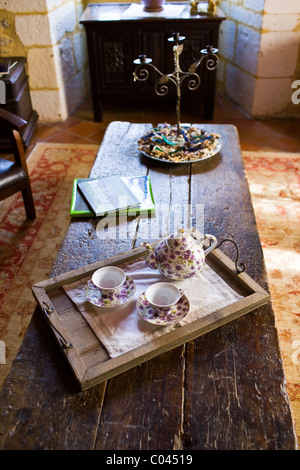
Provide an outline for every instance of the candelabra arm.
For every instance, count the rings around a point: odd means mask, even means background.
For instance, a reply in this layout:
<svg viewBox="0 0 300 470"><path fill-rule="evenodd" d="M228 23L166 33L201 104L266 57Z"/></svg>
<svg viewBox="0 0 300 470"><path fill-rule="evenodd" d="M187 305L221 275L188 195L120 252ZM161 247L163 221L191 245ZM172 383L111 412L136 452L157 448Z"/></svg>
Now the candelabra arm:
<svg viewBox="0 0 300 470"><path fill-rule="evenodd" d="M205 56L202 57L206 58L206 66L208 70L214 70L218 67L219 63L219 57L215 54L211 54L205 57Z"/></svg>
<svg viewBox="0 0 300 470"><path fill-rule="evenodd" d="M191 91L196 90L199 86L201 81L200 76L196 73L186 72L181 78L181 84L187 77L188 81L188 87Z"/></svg>
<svg viewBox="0 0 300 470"><path fill-rule="evenodd" d="M202 55L199 61L194 63L190 68L189 70L195 72L196 70L202 62L206 60L206 68L211 71L216 69L218 67L219 63L219 58L217 54L218 53L218 49L214 48L211 46L207 46L206 49L203 49L200 51Z"/></svg>
<svg viewBox="0 0 300 470"><path fill-rule="evenodd" d="M206 61L206 68L209 70L214 70L218 67L219 59L217 55L218 51L219 50L210 45L200 51L202 55L199 60L191 65L187 73L181 70L179 58L183 51L183 45L179 42L185 39L178 33L174 33L172 37L167 40L176 44L173 46L174 60L174 71L170 74L164 74L155 66L151 63L152 59L147 58L145 54L140 55L138 59L134 60L136 67L134 73L133 72L134 81L146 81L149 76L149 72L147 68L153 69L159 76L155 84L155 92L160 96L167 95L169 88L169 82L172 82L176 87L176 96L177 135L181 132L180 118L181 92L181 83L188 77L188 88L191 90L195 90L199 87L201 80L200 76L196 73L197 69L204 60Z"/></svg>
<svg viewBox="0 0 300 470"><path fill-rule="evenodd" d="M149 72L147 69L148 66L153 64L140 63L142 64L137 65L137 66L134 71L133 74L134 81L145 81L147 80L149 76Z"/></svg>
<svg viewBox="0 0 300 470"><path fill-rule="evenodd" d="M160 77L156 80L155 87L155 92L160 96L167 94L168 90L168 85L166 85L169 80L176 85L176 81L172 74L164 74L155 66L151 63L142 63L138 65L133 73L134 81L146 81L149 76L149 71L146 69L149 67L155 71Z"/></svg>
<svg viewBox="0 0 300 470"><path fill-rule="evenodd" d="M169 85L168 83L169 81L173 83L176 87L177 85L177 83L173 75L174 74L162 74L158 71L160 73L161 77L157 79L155 86L155 92L160 96L166 95L167 94L169 89Z"/></svg>
<svg viewBox="0 0 300 470"><path fill-rule="evenodd" d="M150 67L156 71L160 76L163 76L163 74L151 63L150 62L146 63L147 62L143 63L138 64L133 73L134 81L143 81L147 80L149 76L149 70L148 72L147 68Z"/></svg>

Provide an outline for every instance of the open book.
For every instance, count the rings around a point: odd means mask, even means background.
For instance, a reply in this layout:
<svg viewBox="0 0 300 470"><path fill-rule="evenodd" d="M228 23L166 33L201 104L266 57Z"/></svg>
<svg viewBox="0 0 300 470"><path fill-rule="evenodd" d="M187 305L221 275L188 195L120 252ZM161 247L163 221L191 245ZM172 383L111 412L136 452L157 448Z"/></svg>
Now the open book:
<svg viewBox="0 0 300 470"><path fill-rule="evenodd" d="M75 179L73 185L72 198L70 212L71 217L91 217L116 214L127 214L128 216L145 215L151 214L155 212L155 207L150 178L146 176L123 177L114 175L114 176L99 178L93 178ZM92 183L93 193L93 198L96 198L99 205L93 207L88 197L88 192L84 195L82 188L83 182L85 187L86 183L90 183L95 181L99 184ZM106 187L105 193L100 189ZM97 210L101 207L100 211Z"/></svg>

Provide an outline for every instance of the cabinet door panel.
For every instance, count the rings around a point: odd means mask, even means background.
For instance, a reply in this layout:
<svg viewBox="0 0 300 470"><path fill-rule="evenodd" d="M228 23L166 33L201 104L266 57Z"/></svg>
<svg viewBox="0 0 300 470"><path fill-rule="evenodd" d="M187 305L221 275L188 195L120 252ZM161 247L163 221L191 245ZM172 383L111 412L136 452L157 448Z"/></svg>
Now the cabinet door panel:
<svg viewBox="0 0 300 470"><path fill-rule="evenodd" d="M133 58L131 31L124 31L120 34L115 34L113 30L111 31L106 30L101 33L103 34L97 36L97 49L96 53L99 58L99 81L101 84L101 91L119 90L130 90L132 79L132 56Z"/></svg>
<svg viewBox="0 0 300 470"><path fill-rule="evenodd" d="M161 73L165 73L165 56L164 33L158 30L153 30L152 27L150 31L146 28L139 31L140 43L140 50L138 54L145 54L147 57L152 59L152 63ZM144 82L139 82L139 86L137 88L138 82L135 82L135 88L141 90L155 93L155 84L157 80L160 76L153 68L149 67L148 69L149 73L148 79Z"/></svg>

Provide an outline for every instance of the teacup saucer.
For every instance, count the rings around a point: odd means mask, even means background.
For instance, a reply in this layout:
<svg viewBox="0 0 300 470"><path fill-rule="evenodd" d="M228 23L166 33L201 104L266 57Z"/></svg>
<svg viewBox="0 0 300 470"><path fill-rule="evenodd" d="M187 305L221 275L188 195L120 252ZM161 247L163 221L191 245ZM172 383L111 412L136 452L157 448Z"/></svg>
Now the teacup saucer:
<svg viewBox="0 0 300 470"><path fill-rule="evenodd" d="M133 280L127 275L125 282L120 292L116 294L111 294L104 298L99 288L90 280L88 280L87 285L85 289L85 295L88 301L95 305L99 307L116 307L124 304L130 300L134 296L136 288Z"/></svg>
<svg viewBox="0 0 300 470"><path fill-rule="evenodd" d="M167 314L158 314L148 301L146 299L144 293L139 296L137 303L137 310L139 315L145 320L153 324L164 326L178 322L184 318L189 312L190 306L188 299L184 294L178 301Z"/></svg>

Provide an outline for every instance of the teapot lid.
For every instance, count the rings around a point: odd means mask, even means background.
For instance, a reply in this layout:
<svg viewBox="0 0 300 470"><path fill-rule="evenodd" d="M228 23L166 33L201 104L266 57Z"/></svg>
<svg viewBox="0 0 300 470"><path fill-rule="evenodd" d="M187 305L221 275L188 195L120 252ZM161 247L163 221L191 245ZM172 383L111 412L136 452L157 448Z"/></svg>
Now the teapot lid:
<svg viewBox="0 0 300 470"><path fill-rule="evenodd" d="M194 241L192 237L181 228L177 230L177 233L171 235L168 239L168 246L172 249L183 251L189 249L190 249L193 244Z"/></svg>

